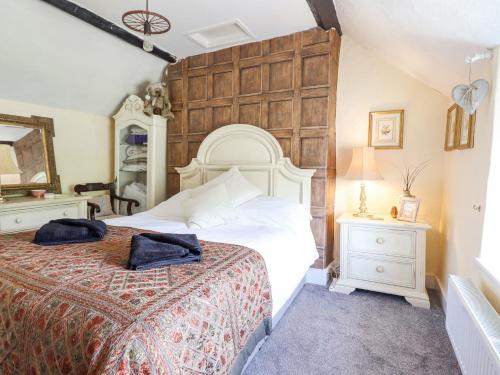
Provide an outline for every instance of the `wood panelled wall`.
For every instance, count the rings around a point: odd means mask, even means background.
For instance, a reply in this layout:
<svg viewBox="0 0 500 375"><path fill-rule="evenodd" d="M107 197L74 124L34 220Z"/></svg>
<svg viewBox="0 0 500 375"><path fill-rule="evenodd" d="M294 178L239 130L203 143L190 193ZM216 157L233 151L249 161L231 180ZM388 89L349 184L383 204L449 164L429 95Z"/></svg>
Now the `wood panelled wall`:
<svg viewBox="0 0 500 375"><path fill-rule="evenodd" d="M172 195L179 191L179 177L174 167L185 166L196 156L200 144L211 131L219 127L234 123L252 124L267 130L279 141L285 154L297 167L317 169L312 182L312 227L320 257L314 267L326 267L333 259L333 240L334 226L333 209L335 182L335 119L337 78L340 38L335 30L324 31L318 28L285 36L225 49L210 53L192 56L169 68L170 98L175 119L168 123L168 196Z"/></svg>

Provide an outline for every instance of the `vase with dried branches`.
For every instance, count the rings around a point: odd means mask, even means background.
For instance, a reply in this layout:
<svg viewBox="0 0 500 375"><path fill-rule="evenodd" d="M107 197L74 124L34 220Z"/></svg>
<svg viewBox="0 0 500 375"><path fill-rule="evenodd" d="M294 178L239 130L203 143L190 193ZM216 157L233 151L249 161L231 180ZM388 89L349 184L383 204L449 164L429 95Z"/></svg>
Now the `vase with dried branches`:
<svg viewBox="0 0 500 375"><path fill-rule="evenodd" d="M415 167L410 167L405 165L402 169L399 169L401 175L403 180L403 192L405 197L413 197L415 196L411 193L411 189L416 179L429 164L431 162L428 160L419 164Z"/></svg>

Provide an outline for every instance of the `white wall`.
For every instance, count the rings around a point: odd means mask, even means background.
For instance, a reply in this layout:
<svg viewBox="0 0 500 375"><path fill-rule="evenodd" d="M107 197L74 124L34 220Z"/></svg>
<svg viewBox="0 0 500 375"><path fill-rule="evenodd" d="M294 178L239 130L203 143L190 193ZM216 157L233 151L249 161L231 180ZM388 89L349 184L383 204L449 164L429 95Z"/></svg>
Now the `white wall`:
<svg viewBox="0 0 500 375"><path fill-rule="evenodd" d="M427 265L427 273L434 274L438 272L440 245L439 223L440 225L444 132L447 109L450 104L449 99L386 62L348 37L344 34L341 45L337 99L336 137L337 141L337 180L335 202L335 213L336 217L347 211L354 211L359 206L359 183L342 179L350 163L352 147L367 145L368 139L368 115L370 111L397 109L404 109L404 145L402 150L376 150L376 159L384 180L367 182L368 208L371 212L388 214L393 205L397 205L402 192L401 178L397 169L405 163L415 165L426 160L432 161L416 182L411 192L422 199L419 215L419 219L428 221L433 227L428 236ZM339 242L338 225L336 227L335 259L339 260L338 251Z"/></svg>
<svg viewBox="0 0 500 375"><path fill-rule="evenodd" d="M473 279L476 284L480 286L496 308L500 310L500 293L481 276L481 272L474 259L480 255L482 247L488 246L488 251L493 247L494 251L498 252L498 214L499 210L498 202L492 198L499 195L497 182L493 173L489 189L493 197L486 199L488 174L490 170L490 160L497 165L499 159L492 159L491 149L493 133L495 83L498 79L499 50L497 47L495 61L482 61L474 65L474 80L480 77L487 79L492 85L492 91L478 109L475 131L475 145L472 149L449 152L445 154L444 163L444 181L442 214L443 250L439 275L439 280L445 293L447 289L447 279L450 274L455 274ZM483 244L483 223L485 212L490 216L491 227L485 229L485 236ZM473 205L479 205L483 208L479 212L473 209ZM494 115L500 116L500 111ZM500 263L495 266L500 267Z"/></svg>
<svg viewBox="0 0 500 375"><path fill-rule="evenodd" d="M20 1L0 0L0 97L23 102L35 103L52 107L76 110L108 116L118 109L123 99L132 93L141 92L148 83L158 81L167 62L160 59L64 12L41 0L24 0Z"/></svg>
<svg viewBox="0 0 500 375"><path fill-rule="evenodd" d="M111 118L88 113L68 110L15 101L0 99L0 113L23 116L29 116L33 115L53 118L55 129L54 147L57 171L60 176L62 191L67 193L72 192L74 184L90 182L109 182L113 180L113 124Z"/></svg>

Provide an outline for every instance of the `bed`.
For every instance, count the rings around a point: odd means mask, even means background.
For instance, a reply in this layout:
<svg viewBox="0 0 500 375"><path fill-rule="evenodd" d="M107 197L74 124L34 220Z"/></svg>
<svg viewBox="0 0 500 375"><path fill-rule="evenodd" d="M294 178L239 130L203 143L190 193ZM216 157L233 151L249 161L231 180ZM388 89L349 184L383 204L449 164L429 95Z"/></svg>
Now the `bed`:
<svg viewBox="0 0 500 375"><path fill-rule="evenodd" d="M0 368L6 374L29 373L155 374L239 374L254 349L281 317L302 285L305 273L317 257L314 240L309 226L309 212L312 170L297 169L283 155L279 142L267 132L253 126L237 124L223 127L211 133L201 144L197 156L186 168L179 168L181 191L177 196L144 213L108 220L109 232L102 242L39 249L30 243L33 233L4 236L0 239L0 335L3 341L0 346ZM211 228L189 229L184 219L174 213L183 193L202 185L234 166L265 194L239 206L233 220ZM144 231L196 233L204 249L204 257L202 263L135 273L124 269L131 236Z"/></svg>

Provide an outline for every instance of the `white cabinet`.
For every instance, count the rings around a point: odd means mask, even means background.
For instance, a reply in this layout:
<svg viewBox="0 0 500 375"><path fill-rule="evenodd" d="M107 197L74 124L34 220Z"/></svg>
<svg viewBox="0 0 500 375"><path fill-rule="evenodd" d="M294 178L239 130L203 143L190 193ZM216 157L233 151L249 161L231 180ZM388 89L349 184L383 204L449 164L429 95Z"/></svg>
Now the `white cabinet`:
<svg viewBox="0 0 500 375"><path fill-rule="evenodd" d="M113 116L115 121L115 161L116 193L121 196L138 200L140 204L138 208L133 207L134 213L149 209L166 199L166 184L167 170L166 158L167 132L166 119L157 115L149 116L143 113L145 103L138 97L132 94L125 101L118 113ZM126 214L125 207L120 207L120 214Z"/></svg>
<svg viewBox="0 0 500 375"><path fill-rule="evenodd" d="M0 234L19 232L27 231L37 229L51 220L66 218L72 218L76 219L83 218L87 218L87 201L88 197L80 196L75 197L71 196L61 196L61 197L50 199L42 199L30 197L10 198L5 202L0 204Z"/></svg>
<svg viewBox="0 0 500 375"><path fill-rule="evenodd" d="M431 228L428 224L420 222L416 223L400 222L384 215L382 220L373 220L355 217L349 214L344 214L337 221L340 225L340 276L329 289L333 291L348 294L358 288L404 296L408 302L415 306L429 308L429 300L425 286L426 231Z"/></svg>

